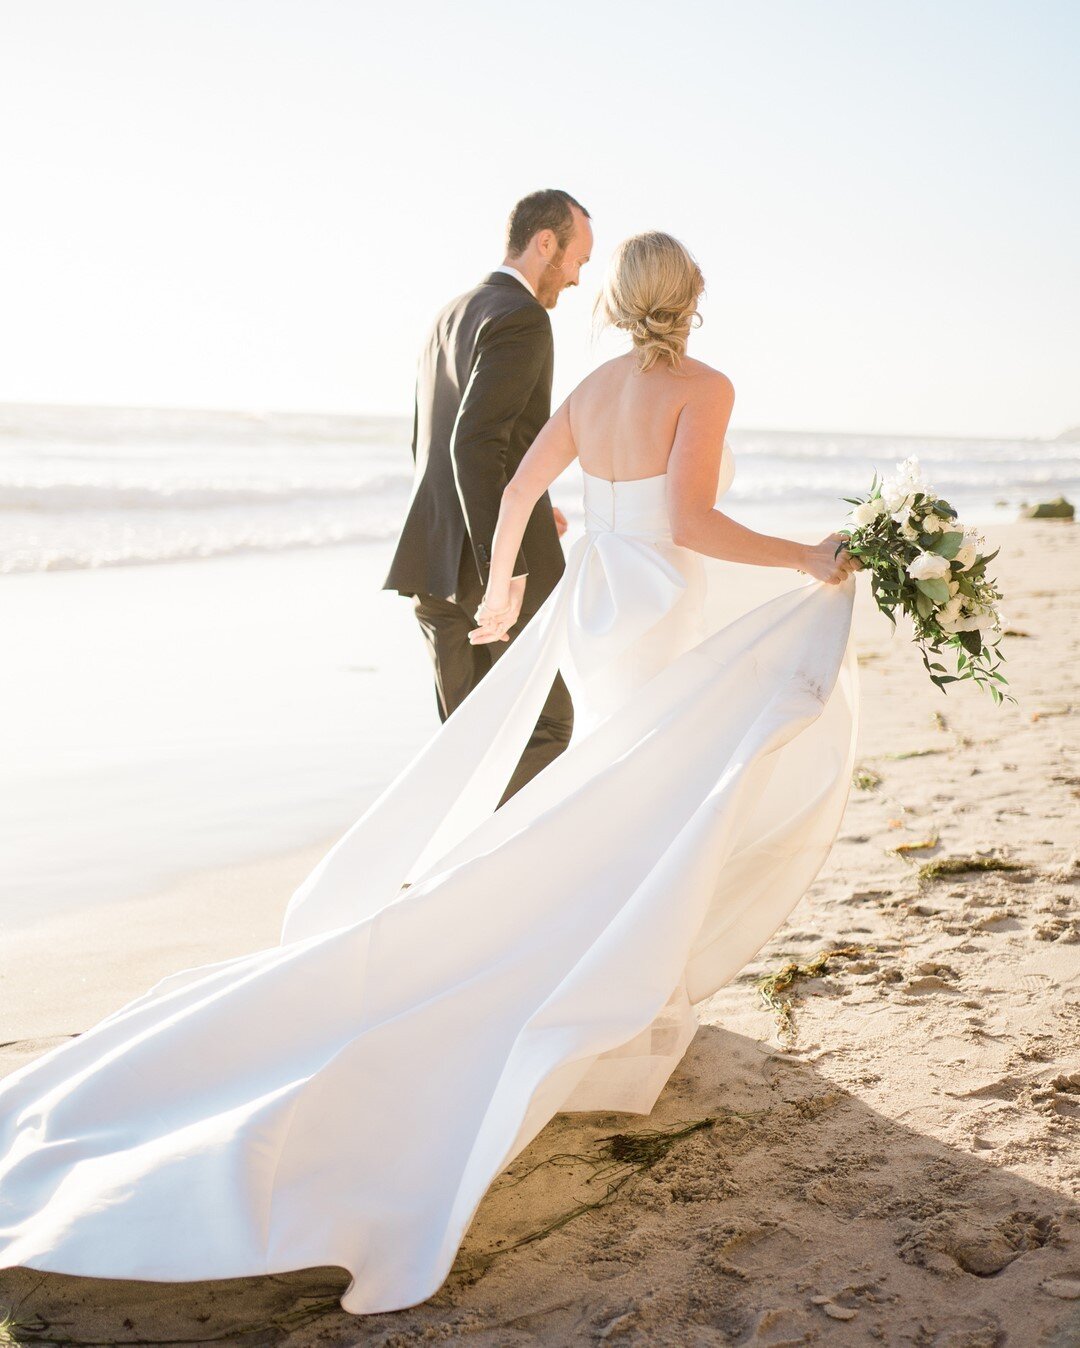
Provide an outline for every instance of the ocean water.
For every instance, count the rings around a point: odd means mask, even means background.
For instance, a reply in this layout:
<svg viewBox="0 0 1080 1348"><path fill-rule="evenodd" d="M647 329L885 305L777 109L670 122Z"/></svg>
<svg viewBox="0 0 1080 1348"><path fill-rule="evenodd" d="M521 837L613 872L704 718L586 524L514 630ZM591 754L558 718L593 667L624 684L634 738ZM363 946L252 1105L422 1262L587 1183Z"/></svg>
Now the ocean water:
<svg viewBox="0 0 1080 1348"><path fill-rule="evenodd" d="M411 482L410 422L403 419L298 414L48 407L0 405L0 572L81 569L371 542L395 538L408 500ZM1012 517L1020 503L1059 494L1080 495L1080 445L1061 441L932 439L736 430L728 435L737 455L737 475L727 502L732 515L764 531L795 523L839 525L847 509L841 499L867 489L872 474L914 453L928 477L971 523ZM572 521L580 518L577 480L572 468L554 485L553 495Z"/></svg>

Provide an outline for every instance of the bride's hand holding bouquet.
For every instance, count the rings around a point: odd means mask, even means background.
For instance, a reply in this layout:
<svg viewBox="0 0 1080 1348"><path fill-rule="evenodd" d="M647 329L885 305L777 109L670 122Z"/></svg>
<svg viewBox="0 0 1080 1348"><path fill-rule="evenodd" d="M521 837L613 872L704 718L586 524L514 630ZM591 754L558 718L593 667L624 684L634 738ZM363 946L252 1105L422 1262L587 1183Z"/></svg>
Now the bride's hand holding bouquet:
<svg viewBox="0 0 1080 1348"><path fill-rule="evenodd" d="M945 692L947 684L968 678L990 693L996 703L1016 700L1001 689L1008 681L999 668L1005 657L999 648L1004 622L996 604L1002 594L985 569L998 552L985 552L983 535L959 523L956 510L923 479L917 458L908 458L879 483L876 472L867 496L844 499L853 506L844 539L845 548L871 571L871 589L877 604L895 626L897 608L909 615L914 625L914 639L932 681ZM955 673L929 655L941 655L943 648L955 652Z"/></svg>
<svg viewBox="0 0 1080 1348"><path fill-rule="evenodd" d="M796 569L823 583L836 585L842 583L851 573L864 568L864 563L847 549L848 537L840 532L833 532L818 544L806 548L802 565Z"/></svg>

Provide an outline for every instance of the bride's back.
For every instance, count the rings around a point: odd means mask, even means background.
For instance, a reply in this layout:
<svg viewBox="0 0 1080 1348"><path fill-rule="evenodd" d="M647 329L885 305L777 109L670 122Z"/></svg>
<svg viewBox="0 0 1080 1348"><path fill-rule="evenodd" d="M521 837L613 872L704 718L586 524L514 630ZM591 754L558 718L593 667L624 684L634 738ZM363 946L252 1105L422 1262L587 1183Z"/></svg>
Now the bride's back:
<svg viewBox="0 0 1080 1348"><path fill-rule="evenodd" d="M662 361L643 373L634 354L628 353L602 364L575 388L568 403L570 425L581 468L590 475L614 481L635 480L666 473L680 413L708 377L717 374L707 364L684 356L679 374Z"/></svg>

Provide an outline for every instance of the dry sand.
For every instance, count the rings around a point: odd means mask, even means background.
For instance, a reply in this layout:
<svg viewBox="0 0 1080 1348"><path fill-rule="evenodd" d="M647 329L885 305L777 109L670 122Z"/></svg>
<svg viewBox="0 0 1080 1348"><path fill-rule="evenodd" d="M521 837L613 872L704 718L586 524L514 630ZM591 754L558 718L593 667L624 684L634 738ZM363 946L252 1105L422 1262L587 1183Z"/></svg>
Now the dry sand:
<svg viewBox="0 0 1080 1348"><path fill-rule="evenodd" d="M1072 525L1028 523L990 529L1010 627L1007 668L1019 706L999 708L968 684L943 695L929 686L917 655L877 611L861 583L856 628L862 667L861 789L854 789L833 855L787 924L742 974L701 1008L703 1025L651 1116L560 1114L490 1189L448 1281L427 1304L387 1316L349 1317L336 1304L349 1277L335 1268L203 1284L122 1283L15 1270L0 1272L0 1307L14 1310L10 1342L410 1345L464 1338L476 1345L898 1344L969 1348L1080 1345L1080 698L1080 536ZM0 972L6 1031L0 1066L5 1072L90 1024L174 969L275 943L284 902L325 847L198 877L157 897L41 927L6 942ZM794 1037L785 1036L756 989L757 976L838 947L857 948L791 989ZM652 1165L590 1166L613 1134L681 1129L705 1119ZM976 855L1008 859L1024 869L918 879L923 861ZM938 842L906 857L890 849L936 837Z"/></svg>

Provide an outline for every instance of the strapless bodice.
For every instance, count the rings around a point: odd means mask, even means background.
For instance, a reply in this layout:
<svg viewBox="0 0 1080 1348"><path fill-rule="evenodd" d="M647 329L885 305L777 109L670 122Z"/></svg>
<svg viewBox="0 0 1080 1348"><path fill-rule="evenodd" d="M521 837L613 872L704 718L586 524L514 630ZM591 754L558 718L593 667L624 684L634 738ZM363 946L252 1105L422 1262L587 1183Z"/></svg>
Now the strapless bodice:
<svg viewBox="0 0 1080 1348"><path fill-rule="evenodd" d="M671 533L667 501L667 472L643 478L611 480L588 473L583 469L583 502L586 533L612 533L661 541L670 541ZM734 476L734 461L730 445L725 441L718 487L718 498L729 488Z"/></svg>
<svg viewBox="0 0 1080 1348"><path fill-rule="evenodd" d="M666 539L671 537L666 498L666 473L641 479L612 481L583 471L585 528L588 533L612 532L639 537Z"/></svg>

